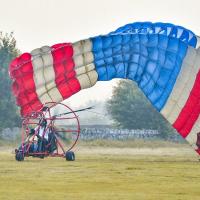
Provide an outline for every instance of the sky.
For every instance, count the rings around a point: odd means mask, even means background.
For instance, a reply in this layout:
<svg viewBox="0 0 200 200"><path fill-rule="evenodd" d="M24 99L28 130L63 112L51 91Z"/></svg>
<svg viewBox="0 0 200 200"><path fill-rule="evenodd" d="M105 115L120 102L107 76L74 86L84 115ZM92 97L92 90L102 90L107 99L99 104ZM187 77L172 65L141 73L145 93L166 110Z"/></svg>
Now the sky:
<svg viewBox="0 0 200 200"><path fill-rule="evenodd" d="M23 52L29 52L44 45L51 45L64 42L74 42L83 39L101 34L105 34L115 29L128 23L139 21L168 22L186 27L198 35L200 35L200 0L140 0L97 0L35 0L0 0L1 9L0 14L0 30L4 32L9 32L13 31L17 42L17 47ZM69 97L68 103L73 106L79 106L84 104L90 100L104 100L108 98L112 95L113 86L117 85L116 80L109 82L99 82L94 87L82 91L70 98Z"/></svg>

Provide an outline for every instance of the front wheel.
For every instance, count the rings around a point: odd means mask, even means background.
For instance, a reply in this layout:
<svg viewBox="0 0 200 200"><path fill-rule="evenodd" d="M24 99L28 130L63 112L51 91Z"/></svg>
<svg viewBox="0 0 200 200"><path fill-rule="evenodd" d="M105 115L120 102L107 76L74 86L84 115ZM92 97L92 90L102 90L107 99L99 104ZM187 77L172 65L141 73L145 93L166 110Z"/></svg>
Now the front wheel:
<svg viewBox="0 0 200 200"><path fill-rule="evenodd" d="M15 155L16 160L19 161L24 161L24 153L21 151L17 151Z"/></svg>
<svg viewBox="0 0 200 200"><path fill-rule="evenodd" d="M75 155L73 151L67 151L65 155L66 160L69 161L74 161L75 159Z"/></svg>

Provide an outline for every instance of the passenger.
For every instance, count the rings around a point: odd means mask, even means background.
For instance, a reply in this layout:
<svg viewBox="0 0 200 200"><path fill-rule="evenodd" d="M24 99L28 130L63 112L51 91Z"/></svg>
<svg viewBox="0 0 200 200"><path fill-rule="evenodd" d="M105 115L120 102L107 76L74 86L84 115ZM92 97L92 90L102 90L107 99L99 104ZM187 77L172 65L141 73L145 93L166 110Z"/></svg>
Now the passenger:
<svg viewBox="0 0 200 200"><path fill-rule="evenodd" d="M40 153L44 153L46 150L45 146L48 144L48 139L49 131L47 127L47 121L46 119L42 119L40 123L35 129L36 132L37 130L38 144L37 142L38 146L37 152ZM44 156L45 155L41 155L42 159Z"/></svg>

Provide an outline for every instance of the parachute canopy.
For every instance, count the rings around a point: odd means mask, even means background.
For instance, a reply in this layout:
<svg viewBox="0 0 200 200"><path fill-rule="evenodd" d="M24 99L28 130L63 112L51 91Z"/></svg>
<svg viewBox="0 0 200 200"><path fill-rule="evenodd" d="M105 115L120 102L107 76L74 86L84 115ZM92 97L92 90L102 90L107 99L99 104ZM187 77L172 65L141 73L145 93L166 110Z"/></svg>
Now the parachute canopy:
<svg viewBox="0 0 200 200"><path fill-rule="evenodd" d="M182 27L166 23L161 23L139 22L126 25L106 35L102 35L83 40L73 43L63 43L50 46L44 46L34 50L30 53L25 53L13 60L10 65L10 76L13 81L12 87L17 103L21 108L21 114L24 116L32 111L40 109L45 102L61 102L82 89L91 87L98 81L107 81L116 78L130 79L136 82L138 86L156 109L165 117L182 136L188 140L191 145L200 153L200 146L197 146L197 133L200 132L200 75L199 71L200 65L200 51L196 48L197 42L197 37L193 32Z"/></svg>

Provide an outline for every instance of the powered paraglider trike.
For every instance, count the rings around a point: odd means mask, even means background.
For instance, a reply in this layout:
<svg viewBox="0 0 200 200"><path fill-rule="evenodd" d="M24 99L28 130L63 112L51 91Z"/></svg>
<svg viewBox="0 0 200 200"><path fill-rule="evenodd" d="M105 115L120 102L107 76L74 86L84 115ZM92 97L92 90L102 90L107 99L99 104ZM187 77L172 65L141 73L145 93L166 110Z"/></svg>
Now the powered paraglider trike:
<svg viewBox="0 0 200 200"><path fill-rule="evenodd" d="M80 132L80 126L78 117L75 112L71 108L66 105L62 103L49 102L45 104L39 111L35 112L31 112L30 114L23 118L22 125L21 144L19 148L15 150L16 156L16 161L23 161L25 157L30 157L28 156L43 158L48 156L57 157L63 157L67 159L65 160L71 161L75 161L75 155L73 151L71 151L76 144L78 140Z"/></svg>

